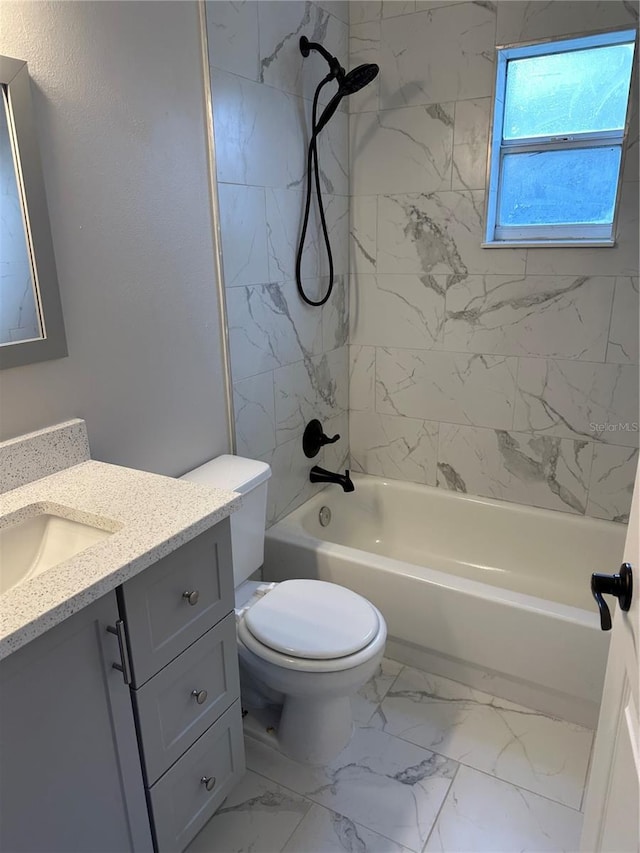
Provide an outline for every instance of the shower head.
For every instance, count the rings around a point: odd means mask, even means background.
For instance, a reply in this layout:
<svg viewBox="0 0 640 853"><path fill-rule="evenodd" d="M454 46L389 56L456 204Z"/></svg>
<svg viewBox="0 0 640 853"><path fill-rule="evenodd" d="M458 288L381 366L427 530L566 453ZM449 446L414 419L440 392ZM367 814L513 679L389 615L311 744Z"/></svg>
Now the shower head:
<svg viewBox="0 0 640 853"><path fill-rule="evenodd" d="M328 63L330 68L330 75L338 81L338 90L332 99L328 103L314 129L314 135L318 134L335 113L341 101L344 97L355 93L374 80L379 72L379 66L375 64L364 64L358 66L347 73L336 58L332 55L319 43L311 42L303 35L299 42L301 52L304 57L308 57L312 49L318 51Z"/></svg>

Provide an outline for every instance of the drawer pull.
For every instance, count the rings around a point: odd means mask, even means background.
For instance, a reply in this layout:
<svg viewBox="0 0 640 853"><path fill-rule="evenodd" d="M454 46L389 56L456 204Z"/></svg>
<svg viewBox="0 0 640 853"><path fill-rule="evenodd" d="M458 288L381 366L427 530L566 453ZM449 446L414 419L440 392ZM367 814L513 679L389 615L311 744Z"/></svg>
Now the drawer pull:
<svg viewBox="0 0 640 853"><path fill-rule="evenodd" d="M194 590L192 591L187 591L183 592L182 597L192 606L198 603L199 597L199 590Z"/></svg>
<svg viewBox="0 0 640 853"><path fill-rule="evenodd" d="M206 701L208 694L206 690L194 690L190 693L196 700L196 702L200 705Z"/></svg>
<svg viewBox="0 0 640 853"><path fill-rule="evenodd" d="M215 786L216 782L216 777L209 777L203 776L200 781L205 787L208 792L212 791Z"/></svg>

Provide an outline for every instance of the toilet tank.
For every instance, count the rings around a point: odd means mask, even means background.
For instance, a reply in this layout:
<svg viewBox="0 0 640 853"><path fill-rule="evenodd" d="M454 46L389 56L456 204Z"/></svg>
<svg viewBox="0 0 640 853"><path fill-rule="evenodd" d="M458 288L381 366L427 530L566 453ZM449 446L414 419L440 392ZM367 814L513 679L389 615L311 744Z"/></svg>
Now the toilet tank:
<svg viewBox="0 0 640 853"><path fill-rule="evenodd" d="M183 475L182 479L213 487L241 493L243 497L242 507L230 516L233 561L234 587L238 587L243 582L254 572L262 566L264 559L264 545L268 480L271 475L271 470L268 464L260 461L232 455L222 455Z"/></svg>

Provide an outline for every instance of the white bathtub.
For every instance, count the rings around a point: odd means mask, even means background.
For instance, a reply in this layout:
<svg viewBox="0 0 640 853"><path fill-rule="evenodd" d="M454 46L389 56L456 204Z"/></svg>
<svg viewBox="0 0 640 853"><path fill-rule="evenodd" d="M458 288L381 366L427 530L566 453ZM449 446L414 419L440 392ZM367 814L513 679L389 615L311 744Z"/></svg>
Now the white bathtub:
<svg viewBox="0 0 640 853"><path fill-rule="evenodd" d="M626 527L620 524L453 493L442 489L354 474L355 492L348 495L331 485L266 532L264 579L315 578L339 583L367 597L383 612L389 628L388 656L455 679L494 694L585 725L596 725L608 649L608 634L600 631L596 605L591 597L589 584L592 571L616 571L621 561ZM319 524L319 510L326 505L333 516L326 528Z"/></svg>

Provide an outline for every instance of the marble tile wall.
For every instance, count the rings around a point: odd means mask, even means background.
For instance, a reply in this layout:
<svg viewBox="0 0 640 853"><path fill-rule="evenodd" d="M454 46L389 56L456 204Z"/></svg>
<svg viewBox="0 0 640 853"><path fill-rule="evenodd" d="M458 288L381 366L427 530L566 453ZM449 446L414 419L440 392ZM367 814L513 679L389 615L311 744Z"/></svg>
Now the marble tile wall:
<svg viewBox="0 0 640 853"><path fill-rule="evenodd" d="M637 99L624 169L617 246L612 249L481 249L487 156L496 45L638 24L638 3L599 0L554 2L425 2L360 2L350 4L350 65L376 61L382 70L375 84L350 99L351 244L350 249L350 418L351 466L356 470L544 507L617 520L626 520L638 458L638 138Z"/></svg>
<svg viewBox="0 0 640 853"><path fill-rule="evenodd" d="M320 137L319 150L327 222L333 248L336 283L331 299L321 310L302 303L295 285L295 259L303 212L306 157L314 89L328 68L316 53L304 61L297 46L301 35L322 43L346 65L348 58L348 2L305 2L301 0L246 0L239 2L213 1L206 4L214 119L217 171L238 454L268 461L273 471L269 489L268 522L273 523L312 495L318 487L308 483L308 472L315 463L334 469L346 467L348 452L348 258L349 236L348 119L346 108L339 110ZM302 264L304 284L312 298L317 299L327 286L328 265L314 209ZM320 418L328 434L341 433L342 439L311 461L302 452L301 439L305 424L314 417Z"/></svg>

